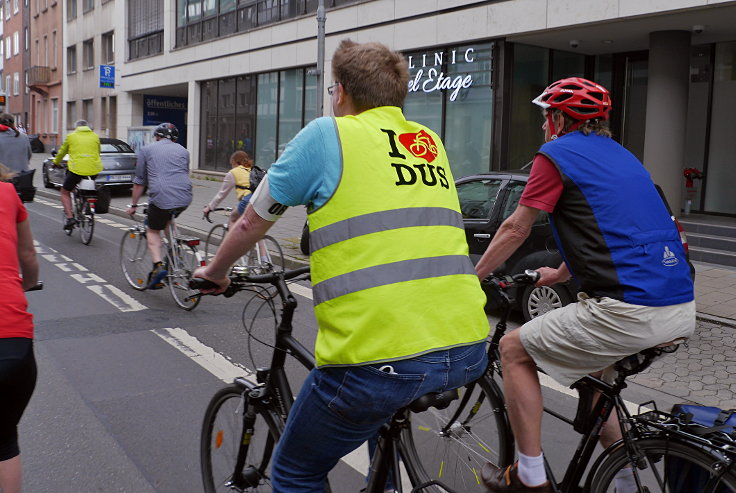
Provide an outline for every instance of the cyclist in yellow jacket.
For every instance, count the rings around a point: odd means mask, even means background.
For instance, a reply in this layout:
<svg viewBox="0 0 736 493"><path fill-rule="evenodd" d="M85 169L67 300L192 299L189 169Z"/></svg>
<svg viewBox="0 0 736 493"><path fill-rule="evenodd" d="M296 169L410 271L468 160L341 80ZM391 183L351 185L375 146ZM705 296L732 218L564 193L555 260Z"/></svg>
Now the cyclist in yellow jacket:
<svg viewBox="0 0 736 493"><path fill-rule="evenodd" d="M483 310L485 299L468 254L458 199L445 149L438 135L423 125L406 120L401 109L408 91L408 65L403 56L378 43L359 44L344 39L332 59L333 84L328 88L335 118L324 117L311 121L289 144L257 188L242 217L229 232L212 262L194 273L227 288L229 267L259 239L290 205L308 205L313 293L318 328L315 354L318 368L311 372L294 404L274 456L271 478L274 492L323 492L327 474L343 456L373 437L393 413L424 394L454 389L481 376L487 365L485 342L490 327Z"/></svg>
<svg viewBox="0 0 736 493"><path fill-rule="evenodd" d="M86 120L78 120L75 124L75 130L67 136L53 161L54 165L58 166L65 156L69 154L67 173L61 191L61 200L67 220L64 226L65 230L71 229L75 224L72 211L71 198L71 193L80 181L85 177L95 178L98 173L102 171L103 167L100 155L101 151L100 140L97 134L93 132Z"/></svg>

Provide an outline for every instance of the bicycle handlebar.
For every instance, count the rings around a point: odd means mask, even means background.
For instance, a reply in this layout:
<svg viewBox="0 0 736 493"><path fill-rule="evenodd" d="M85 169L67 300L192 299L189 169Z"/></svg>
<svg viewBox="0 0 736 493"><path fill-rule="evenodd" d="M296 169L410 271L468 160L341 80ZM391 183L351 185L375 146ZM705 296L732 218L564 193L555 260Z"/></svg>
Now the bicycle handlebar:
<svg viewBox="0 0 736 493"><path fill-rule="evenodd" d="M506 275L502 276L493 274L490 275L482 281L482 284L494 286L502 290L519 286L534 285L539 281L541 274L535 270L527 269L522 273L511 275Z"/></svg>
<svg viewBox="0 0 736 493"><path fill-rule="evenodd" d="M311 270L309 266L305 266L293 270L256 275L240 274L236 274L229 276L231 283L225 291L217 294L221 294L227 297L231 297L237 292L242 290L249 284L271 284L276 285L280 282L290 280L307 273ZM192 278L189 283L190 289L216 289L218 285L206 279L200 278Z"/></svg>
<svg viewBox="0 0 736 493"><path fill-rule="evenodd" d="M213 223L213 220L210 219L209 214L212 212L217 211L221 211L232 212L232 207L217 207L219 208L212 209L205 214L203 214L203 219L206 219L209 223Z"/></svg>

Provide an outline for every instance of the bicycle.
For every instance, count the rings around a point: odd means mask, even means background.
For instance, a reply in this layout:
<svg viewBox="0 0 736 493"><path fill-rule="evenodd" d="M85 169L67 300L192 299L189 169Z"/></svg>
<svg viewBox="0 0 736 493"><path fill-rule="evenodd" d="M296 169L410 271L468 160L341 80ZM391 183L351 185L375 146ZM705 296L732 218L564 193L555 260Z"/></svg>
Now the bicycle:
<svg viewBox="0 0 736 493"><path fill-rule="evenodd" d="M292 320L297 304L286 283L304 279L310 267L303 267L295 270L258 275L236 272L230 275L231 285L223 294L229 297L242 290L253 291L256 298L268 301L278 296L281 301L281 317L275 331L275 343L269 345L272 349L270 367L256 369L256 383L242 376L218 391L208 405L203 422L200 446L200 458L205 492L232 491L240 492L271 491L270 478L270 461L293 403L293 396L290 383L284 369L287 354L291 355L308 370L314 369L315 361L313 355L292 336ZM403 492L399 459L403 459L409 480L414 484L418 476L401 440L403 430L409 426L412 413L423 412L433 406L441 408L457 397L457 390L428 394L417 399L406 408L398 410L390 421L381 430L371 462L365 493L383 493L390 474L397 492ZM197 288L214 287L211 282L201 279L192 279L192 286ZM429 480L412 491L442 483L436 480ZM272 284L269 290L258 284Z"/></svg>
<svg viewBox="0 0 736 493"><path fill-rule="evenodd" d="M545 464L553 491L563 493L584 492L594 493L615 491L614 478L619 471L629 467L633 471L638 493L672 492L682 493L713 492L724 493L736 491L736 433L731 436L707 430L701 426L657 410L653 401L642 404L637 415L631 415L619 393L626 387L625 378L642 371L663 354L674 352L682 341L673 341L672 345L650 348L621 360L615 366L619 373L612 384L588 375L572 386L582 391L575 418L571 419L545 407L545 412L572 426L582 437L561 481L557 481L548 463ZM506 329L512 303L505 291L509 288L535 284L539 276L534 270L513 276L491 277L490 282L505 308L488 347L489 364L486 373L478 380L459 390L460 398L451 402L447 409L441 411L434 409L412 416L412 426L403 429L402 442L406 445L405 458L412 462L419 477L413 479L413 485L438 479L454 491L473 492L485 491L480 479L480 469L488 461L502 468L513 463L514 455L514 439L505 409L504 398L495 377L502 377L498 344ZM606 449L590 464L604 424L612 412L617 413L623 438ZM682 473L688 470L696 472L703 478L703 487L683 484ZM600 396L594 405L594 392L599 392ZM448 491L437 487L427 491Z"/></svg>
<svg viewBox="0 0 736 493"><path fill-rule="evenodd" d="M86 245L90 244L93 236L95 220L95 209L97 201L97 193L95 181L85 177L80 182L71 193L72 213L76 223L69 228L63 230L70 237L75 227L79 228L81 242ZM66 224L67 216L62 212L62 225Z"/></svg>
<svg viewBox="0 0 736 493"><path fill-rule="evenodd" d="M193 271L204 262L197 248L200 242L199 238L179 235L173 215L172 214L170 223L162 235L162 240L165 251L164 262L164 267L168 272L163 281L168 287L177 306L188 311L192 310L200 303L200 297L196 291L189 288L188 284ZM128 228L124 234L120 245L120 261L122 270L127 283L136 290L142 291L147 289L149 272L151 271L152 265L147 245L147 218L143 223L139 222ZM147 203L141 203L137 206L143 208L143 215L147 217Z"/></svg>
<svg viewBox="0 0 736 493"><path fill-rule="evenodd" d="M257 245L236 261L234 267L244 272L252 274L263 274L274 271L284 271L285 267L283 251L277 240L270 236L266 235L255 244ZM222 242L229 229L229 221L213 225L208 234L205 243L205 249L204 258L206 263L216 252L217 248ZM203 216L209 223L213 223L209 216L211 212L222 211L228 214L233 211L231 207L213 209Z"/></svg>

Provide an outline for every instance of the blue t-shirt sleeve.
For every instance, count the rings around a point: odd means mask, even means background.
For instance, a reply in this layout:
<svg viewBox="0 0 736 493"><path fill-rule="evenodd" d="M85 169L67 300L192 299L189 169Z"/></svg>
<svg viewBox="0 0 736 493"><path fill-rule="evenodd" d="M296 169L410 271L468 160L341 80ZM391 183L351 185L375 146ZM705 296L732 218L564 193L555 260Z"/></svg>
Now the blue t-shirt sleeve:
<svg viewBox="0 0 736 493"><path fill-rule="evenodd" d="M339 148L335 121L329 117L323 117L312 121L297 134L287 145L283 153L268 171L268 179L272 198L282 204L290 206L300 205L319 206L330 196L336 185L339 178Z"/></svg>

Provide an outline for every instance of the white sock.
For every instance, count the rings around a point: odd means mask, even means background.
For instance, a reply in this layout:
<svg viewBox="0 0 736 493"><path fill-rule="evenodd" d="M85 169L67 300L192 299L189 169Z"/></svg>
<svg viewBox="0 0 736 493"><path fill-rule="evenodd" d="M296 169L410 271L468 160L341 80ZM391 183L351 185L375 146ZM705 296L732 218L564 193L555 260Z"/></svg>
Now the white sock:
<svg viewBox="0 0 736 493"><path fill-rule="evenodd" d="M527 486L532 487L541 485L547 481L546 471L545 469L543 453L536 457L532 457L519 453L518 472L519 479Z"/></svg>
<svg viewBox="0 0 736 493"><path fill-rule="evenodd" d="M637 490L636 482L632 468L628 467L620 470L615 474L614 479L615 489L616 493L635 493Z"/></svg>

